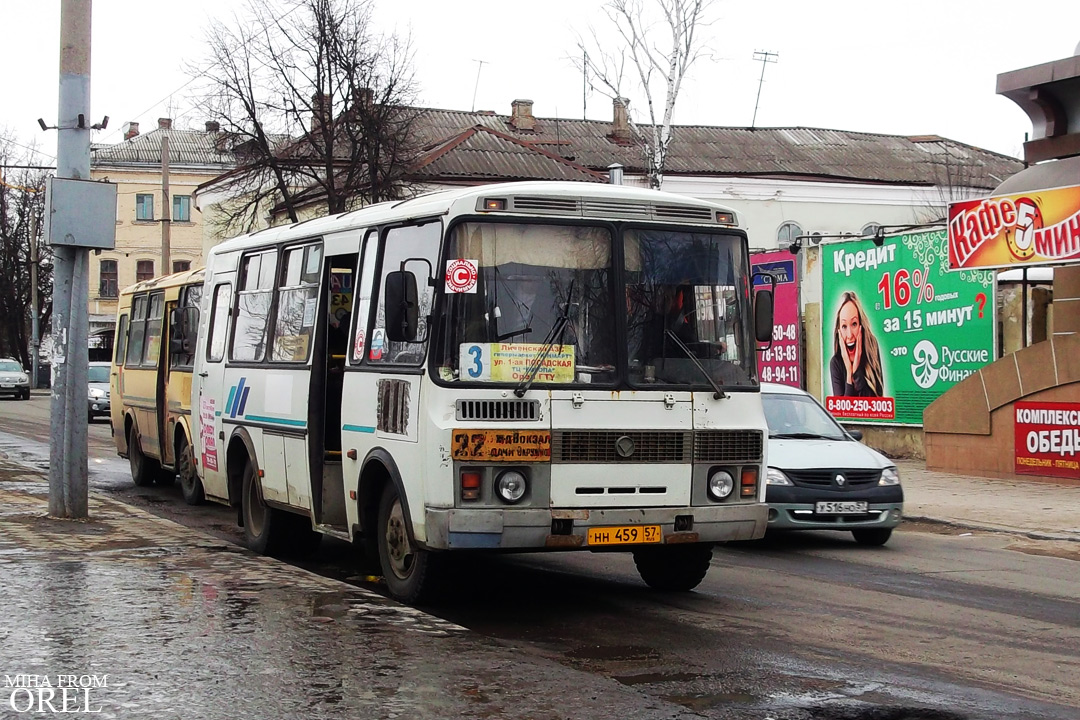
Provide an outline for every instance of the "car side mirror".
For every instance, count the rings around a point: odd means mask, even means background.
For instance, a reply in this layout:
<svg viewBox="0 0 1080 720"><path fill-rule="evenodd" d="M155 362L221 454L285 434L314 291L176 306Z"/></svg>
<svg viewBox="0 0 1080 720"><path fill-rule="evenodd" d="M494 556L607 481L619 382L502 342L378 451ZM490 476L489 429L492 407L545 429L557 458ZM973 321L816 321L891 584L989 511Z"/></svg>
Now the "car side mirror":
<svg viewBox="0 0 1080 720"><path fill-rule="evenodd" d="M854 440L861 441L863 437L862 431L855 429L849 429L851 430L846 430L847 434Z"/></svg>
<svg viewBox="0 0 1080 720"><path fill-rule="evenodd" d="M388 340L396 342L416 342L418 336L419 314L418 296L416 278L411 272L400 270L387 273L384 287L386 329Z"/></svg>

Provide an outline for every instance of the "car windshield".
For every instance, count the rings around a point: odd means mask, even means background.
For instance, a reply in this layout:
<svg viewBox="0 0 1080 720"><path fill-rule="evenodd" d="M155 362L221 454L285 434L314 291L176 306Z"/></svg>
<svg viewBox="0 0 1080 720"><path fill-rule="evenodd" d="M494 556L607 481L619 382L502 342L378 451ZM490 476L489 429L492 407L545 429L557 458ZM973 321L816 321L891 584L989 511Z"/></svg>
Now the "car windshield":
<svg viewBox="0 0 1080 720"><path fill-rule="evenodd" d="M90 366L88 370L88 382L93 383L109 383L109 377L110 367L106 365L104 366Z"/></svg>
<svg viewBox="0 0 1080 720"><path fill-rule="evenodd" d="M827 412L809 396L783 393L762 393L762 399L770 437L785 438L844 440L847 439L843 430Z"/></svg>
<svg viewBox="0 0 1080 720"><path fill-rule="evenodd" d="M616 377L615 312L611 286L611 231L601 227L542 224L469 222L456 225L448 246L447 298L437 365L442 380L517 384L532 379L535 384L613 383Z"/></svg>
<svg viewBox="0 0 1080 720"><path fill-rule="evenodd" d="M22 372L23 369L19 363L12 361L0 361L0 372Z"/></svg>
<svg viewBox="0 0 1080 720"><path fill-rule="evenodd" d="M623 238L626 296L629 381L635 385L689 385L697 389L710 388L709 377L720 386L755 386L757 381L754 347L749 334L749 288L747 280L747 258L742 238L735 235L649 229L627 229Z"/></svg>

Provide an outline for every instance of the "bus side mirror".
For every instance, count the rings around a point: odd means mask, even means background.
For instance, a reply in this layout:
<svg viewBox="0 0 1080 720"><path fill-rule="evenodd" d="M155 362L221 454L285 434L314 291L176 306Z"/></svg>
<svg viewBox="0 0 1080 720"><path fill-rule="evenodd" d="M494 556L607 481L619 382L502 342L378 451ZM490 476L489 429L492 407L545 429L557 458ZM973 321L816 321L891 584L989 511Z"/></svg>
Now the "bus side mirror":
<svg viewBox="0 0 1080 720"><path fill-rule="evenodd" d="M388 340L395 342L415 342L418 336L419 310L416 278L411 272L400 270L387 273L384 288L386 329Z"/></svg>
<svg viewBox="0 0 1080 720"><path fill-rule="evenodd" d="M755 295L754 304L754 320L756 341L764 343L769 342L773 339L774 312L773 301L773 292L769 290L758 290Z"/></svg>

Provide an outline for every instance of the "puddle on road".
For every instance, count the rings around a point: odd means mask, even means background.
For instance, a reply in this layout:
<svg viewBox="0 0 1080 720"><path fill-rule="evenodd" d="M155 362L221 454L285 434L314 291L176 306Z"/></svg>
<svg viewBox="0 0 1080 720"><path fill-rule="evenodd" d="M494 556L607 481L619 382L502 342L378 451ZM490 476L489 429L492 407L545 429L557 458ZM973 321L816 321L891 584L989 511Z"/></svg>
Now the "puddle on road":
<svg viewBox="0 0 1080 720"><path fill-rule="evenodd" d="M689 696L671 695L659 695L661 699L680 705L696 712L710 710L717 707L734 703L742 704L757 703L762 699L750 693L736 692L723 693L707 694Z"/></svg>

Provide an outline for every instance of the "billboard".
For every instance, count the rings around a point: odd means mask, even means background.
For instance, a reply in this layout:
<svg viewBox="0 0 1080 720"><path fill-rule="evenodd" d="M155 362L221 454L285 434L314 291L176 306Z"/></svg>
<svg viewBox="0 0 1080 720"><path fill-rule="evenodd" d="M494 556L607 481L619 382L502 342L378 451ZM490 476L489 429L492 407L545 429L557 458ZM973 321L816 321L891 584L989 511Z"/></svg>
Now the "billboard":
<svg viewBox="0 0 1080 720"><path fill-rule="evenodd" d="M1005 267L1073 262L1080 260L1080 185L968 201L950 204L948 227L948 249L949 265L952 269Z"/></svg>
<svg viewBox="0 0 1080 720"><path fill-rule="evenodd" d="M1080 404L1073 403L1031 402L1017 402L1014 406L1015 449L1014 453L1015 473L1020 474L1042 475L1076 479L1080 479Z"/></svg>
<svg viewBox="0 0 1080 720"><path fill-rule="evenodd" d="M945 230L886 237L880 248L870 240L822 245L822 312L823 386L827 409L837 418L870 423L921 425L924 407L954 385L995 358L994 273L980 270L949 272Z"/></svg>
<svg viewBox="0 0 1080 720"><path fill-rule="evenodd" d="M799 283L796 259L790 252L784 251L751 254L752 272L769 273L776 279L774 298L774 322L772 343L769 349L758 352L759 379L764 382L771 382L802 388L804 384L802 375L801 348L801 327L798 289ZM755 290L770 287L764 278L755 278Z"/></svg>

